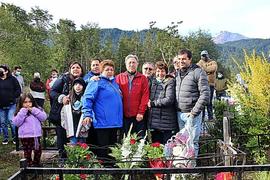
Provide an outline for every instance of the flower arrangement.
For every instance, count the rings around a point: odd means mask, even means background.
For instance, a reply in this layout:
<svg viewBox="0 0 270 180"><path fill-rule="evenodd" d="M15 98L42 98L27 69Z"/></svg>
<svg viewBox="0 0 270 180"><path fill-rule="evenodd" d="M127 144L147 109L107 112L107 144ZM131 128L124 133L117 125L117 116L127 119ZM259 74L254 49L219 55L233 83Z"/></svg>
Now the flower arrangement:
<svg viewBox="0 0 270 180"><path fill-rule="evenodd" d="M158 142L154 143L145 145L144 149L145 149L146 152L145 157L148 158L150 167L153 168L162 168L166 166L166 165L162 158L164 155L164 145L163 145ZM155 176L157 180L162 179L164 175L162 174L155 174Z"/></svg>
<svg viewBox="0 0 270 180"><path fill-rule="evenodd" d="M111 147L112 152L110 155L115 158L118 163L116 163L117 166L121 168L126 168L141 167L143 163L141 162L142 158L145 154L144 145L145 147L145 141L147 134L142 140L136 133L132 134L131 135L132 124L130 128L130 129L126 137L125 135L122 141L122 144L118 144L114 147Z"/></svg>
<svg viewBox="0 0 270 180"><path fill-rule="evenodd" d="M64 167L71 168L102 168L103 166L96 156L93 152L89 150L89 146L87 144L83 143L77 143L76 145L66 146L65 147L67 154L68 158L65 161ZM67 174L63 176L66 179L84 179L82 180L89 179L94 179L94 176L92 175L85 174L75 175L71 174ZM113 178L109 175L99 175L100 179L111 179Z"/></svg>

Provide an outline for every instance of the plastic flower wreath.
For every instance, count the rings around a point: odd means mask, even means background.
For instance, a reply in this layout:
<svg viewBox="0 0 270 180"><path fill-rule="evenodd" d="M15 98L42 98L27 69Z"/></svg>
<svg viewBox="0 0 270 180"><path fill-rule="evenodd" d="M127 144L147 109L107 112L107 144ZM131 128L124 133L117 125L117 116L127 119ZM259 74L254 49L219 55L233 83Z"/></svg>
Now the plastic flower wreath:
<svg viewBox="0 0 270 180"><path fill-rule="evenodd" d="M142 158L145 154L144 145L145 147L145 141L147 134L142 140L136 133L132 134L131 135L132 124L127 135L123 137L122 144L116 144L116 146L115 147L111 147L112 152L110 155L115 158L118 163L116 163L117 166L121 168L126 168L141 167L143 163L141 162Z"/></svg>

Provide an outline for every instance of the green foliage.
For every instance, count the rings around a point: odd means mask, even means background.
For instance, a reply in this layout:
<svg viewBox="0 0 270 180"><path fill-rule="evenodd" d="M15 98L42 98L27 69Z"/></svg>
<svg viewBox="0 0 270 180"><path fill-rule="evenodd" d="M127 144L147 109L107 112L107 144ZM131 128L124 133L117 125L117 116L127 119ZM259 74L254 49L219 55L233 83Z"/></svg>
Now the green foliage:
<svg viewBox="0 0 270 180"><path fill-rule="evenodd" d="M164 155L164 145L161 144L157 142L158 143L153 143L149 144L149 143L144 146L144 148L146 152L146 153L145 157L149 159L158 159L163 157Z"/></svg>

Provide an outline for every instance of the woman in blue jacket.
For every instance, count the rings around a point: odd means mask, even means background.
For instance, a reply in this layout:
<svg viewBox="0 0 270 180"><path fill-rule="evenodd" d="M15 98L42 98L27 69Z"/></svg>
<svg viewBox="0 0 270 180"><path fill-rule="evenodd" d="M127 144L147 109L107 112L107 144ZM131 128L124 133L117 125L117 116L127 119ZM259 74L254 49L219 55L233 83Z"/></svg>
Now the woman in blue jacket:
<svg viewBox="0 0 270 180"><path fill-rule="evenodd" d="M122 127L123 123L123 109L121 93L118 85L115 81L114 76L114 64L112 60L105 60L101 62L100 67L101 71L100 80L96 81L90 81L87 86L82 100L83 105L82 110L84 119L83 123L88 124L92 123L94 127L96 135L96 142L98 146L106 146L115 144L117 140L117 131ZM109 149L100 149L97 153L98 157L103 158L108 158Z"/></svg>

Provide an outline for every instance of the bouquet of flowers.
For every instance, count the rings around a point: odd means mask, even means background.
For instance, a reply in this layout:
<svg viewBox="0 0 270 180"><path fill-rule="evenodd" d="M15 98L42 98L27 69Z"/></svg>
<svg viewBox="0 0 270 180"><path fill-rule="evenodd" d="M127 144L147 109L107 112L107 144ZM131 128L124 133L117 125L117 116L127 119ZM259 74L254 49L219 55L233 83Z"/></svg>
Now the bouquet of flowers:
<svg viewBox="0 0 270 180"><path fill-rule="evenodd" d="M130 129L126 137L125 135L122 141L122 144L118 144L114 147L111 147L112 152L110 155L116 159L116 161L119 161L119 163L116 163L117 166L121 168L127 168L140 167L143 163L141 162L143 155L144 157L145 152L144 148L145 144L145 140L147 135L142 139L135 134L131 134L132 124L130 128Z"/></svg>
<svg viewBox="0 0 270 180"><path fill-rule="evenodd" d="M76 145L66 146L65 147L68 157L66 161L65 162L64 167L71 168L102 168L103 166L99 160L98 162L96 155L92 152L89 150L89 146L87 144L83 143L77 143ZM94 179L94 176L92 175L83 174L77 175L67 174L63 176L65 176L65 179ZM109 175L102 175L101 174L100 179L111 179L113 178Z"/></svg>
<svg viewBox="0 0 270 180"><path fill-rule="evenodd" d="M158 142L154 143L145 145L146 146L144 148L146 152L145 157L148 158L150 167L153 168L162 168L166 166L162 158L164 155L164 145L163 145ZM157 180L162 179L164 175L162 174L155 174L155 176Z"/></svg>
<svg viewBox="0 0 270 180"><path fill-rule="evenodd" d="M195 154L195 151L193 142L194 132L191 127L191 122L187 122L185 127L181 130L174 136L173 136L169 139L165 145L165 154L166 158L173 159L172 164L175 167L194 167L196 163L192 163L191 158L194 158Z"/></svg>

